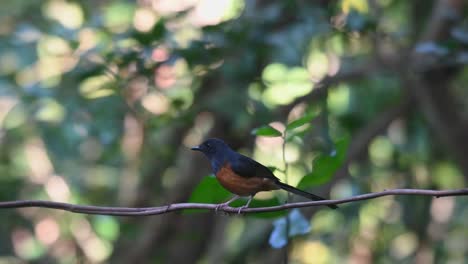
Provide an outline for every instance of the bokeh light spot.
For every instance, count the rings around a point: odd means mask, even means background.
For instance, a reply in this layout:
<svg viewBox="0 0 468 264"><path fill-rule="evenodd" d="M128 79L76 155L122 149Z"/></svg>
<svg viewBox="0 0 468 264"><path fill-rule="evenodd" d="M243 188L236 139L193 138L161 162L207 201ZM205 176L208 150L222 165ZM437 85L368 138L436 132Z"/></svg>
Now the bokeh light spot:
<svg viewBox="0 0 468 264"><path fill-rule="evenodd" d="M94 219L93 224L93 226L96 231L98 235L105 239L113 241L114 240L118 238L120 229L118 221L113 217L109 216L98 216Z"/></svg>
<svg viewBox="0 0 468 264"><path fill-rule="evenodd" d="M321 264L330 263L330 252L327 246L322 243L318 241L306 241L302 243L295 243L291 255L292 259L301 263L308 264Z"/></svg>
<svg viewBox="0 0 468 264"><path fill-rule="evenodd" d="M50 245L54 243L59 238L60 232L59 227L57 223L54 219L50 218L45 218L38 222L35 226L35 233L38 240L44 244L49 246Z"/></svg>
<svg viewBox="0 0 468 264"><path fill-rule="evenodd" d="M61 176L54 176L50 177L45 186L46 191L51 200L59 202L66 202L68 201L70 196L70 192L69 188L67 184Z"/></svg>
<svg viewBox="0 0 468 264"><path fill-rule="evenodd" d="M332 113L338 115L346 113L348 111L350 103L350 89L347 85L343 84L342 84L337 87L329 91L329 94L327 98L327 102L328 110Z"/></svg>
<svg viewBox="0 0 468 264"><path fill-rule="evenodd" d="M82 25L84 20L84 16L83 11L81 7L78 3L60 0L52 0L54 1L49 1L47 5L45 5L43 10L46 16L52 19L56 20L64 26L71 29L77 29Z"/></svg>
<svg viewBox="0 0 468 264"><path fill-rule="evenodd" d="M99 75L101 76L94 76L86 79L80 84L79 89L80 93L85 97L91 99L112 95L115 93L112 86L112 81L108 76L104 75Z"/></svg>
<svg viewBox="0 0 468 264"><path fill-rule="evenodd" d="M351 10L355 10L360 12L363 13L367 13L368 11L368 5L366 0L343 0L341 4L342 6L342 11L345 13L347 13L351 11Z"/></svg>
<svg viewBox="0 0 468 264"><path fill-rule="evenodd" d="M167 48L163 46L158 46L160 47L155 48L152 53L152 59L157 62L159 62L166 61L169 57L169 52Z"/></svg>
<svg viewBox="0 0 468 264"><path fill-rule="evenodd" d="M176 81L176 77L175 72L173 66L169 65L162 65L156 69L155 74L155 82L157 86L163 89L165 89L169 88L173 85L174 85Z"/></svg>
<svg viewBox="0 0 468 264"><path fill-rule="evenodd" d="M118 33L124 32L129 28L134 16L135 6L132 4L124 2L114 2L106 8L104 15L104 24L112 31Z"/></svg>
<svg viewBox="0 0 468 264"><path fill-rule="evenodd" d="M21 258L28 260L33 260L39 258L44 252L44 248L38 242L34 237L28 229L19 228L12 231L12 242L15 253Z"/></svg>
<svg viewBox="0 0 468 264"><path fill-rule="evenodd" d="M393 145L387 137L379 136L381 137L376 137L371 143L369 147L369 153L371 161L377 166L385 166L389 165L392 161L392 157L394 152L394 147Z"/></svg>
<svg viewBox="0 0 468 264"><path fill-rule="evenodd" d="M39 102L39 108L37 112L36 113L36 118L41 121L53 123L60 123L64 119L66 114L65 109L60 103L51 98L47 98L40 101Z"/></svg>
<svg viewBox="0 0 468 264"><path fill-rule="evenodd" d="M200 0L196 5L193 11L192 16L192 21L194 25L200 26L215 25L219 23L239 16L243 9L244 2L239 0Z"/></svg>
<svg viewBox="0 0 468 264"><path fill-rule="evenodd" d="M288 68L282 64L275 63L267 66L262 73L262 78L267 86L267 88L262 95L262 99L265 104L271 107L290 103L295 99L308 93L313 89L313 85L310 79L308 71L302 67L296 67Z"/></svg>
<svg viewBox="0 0 468 264"><path fill-rule="evenodd" d="M148 9L142 8L140 8L135 11L135 14L133 22L134 27L139 31L143 32L147 32L151 30L157 20L156 14L152 11Z"/></svg>
<svg viewBox="0 0 468 264"><path fill-rule="evenodd" d="M418 239L416 235L412 233L408 232L400 235L395 238L392 242L390 247L390 251L391 255L392 255L398 259L402 259L408 256L413 253L416 249L418 245Z"/></svg>
<svg viewBox="0 0 468 264"><path fill-rule="evenodd" d="M81 30L80 30L78 34L79 45L78 50L83 51L88 50L96 46L99 40L98 35L98 34L94 29L90 28L85 28Z"/></svg>
<svg viewBox="0 0 468 264"><path fill-rule="evenodd" d="M170 103L166 96L160 93L157 92L153 92L143 97L142 102L143 107L150 112L156 115L159 115L165 113L168 109L170 105Z"/></svg>
<svg viewBox="0 0 468 264"><path fill-rule="evenodd" d="M26 159L29 166L29 174L31 182L40 183L44 183L53 171L52 163L49 158L45 149L44 143L39 139L33 139L27 143L24 150Z"/></svg>
<svg viewBox="0 0 468 264"><path fill-rule="evenodd" d="M449 221L453 214L455 203L453 197L442 197L444 198L433 199L431 205L431 215L433 219L440 223L445 223Z"/></svg>
<svg viewBox="0 0 468 264"><path fill-rule="evenodd" d="M38 55L41 57L54 56L61 56L65 55L70 54L71 50L71 49L68 43L62 38L56 36L52 36L51 35L47 36L42 36L37 45L37 49Z"/></svg>
<svg viewBox="0 0 468 264"><path fill-rule="evenodd" d="M329 67L330 65L329 60L326 54L321 51L314 49L309 53L307 60L307 69L309 73L309 79L316 81L320 80L328 74L330 70ZM337 71L337 67L340 65L336 65L335 68L335 72Z"/></svg>
<svg viewBox="0 0 468 264"><path fill-rule="evenodd" d="M460 186L464 186L462 175L460 171L450 162L441 162L434 164L432 169L433 175L433 181L437 184L439 188L444 189L453 189L460 188Z"/></svg>

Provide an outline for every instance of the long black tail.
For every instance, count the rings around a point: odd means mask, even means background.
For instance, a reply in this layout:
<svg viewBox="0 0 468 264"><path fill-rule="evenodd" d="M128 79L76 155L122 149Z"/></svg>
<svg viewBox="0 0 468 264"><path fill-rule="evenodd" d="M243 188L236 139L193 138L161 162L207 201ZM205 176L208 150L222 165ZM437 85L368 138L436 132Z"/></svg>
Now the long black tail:
<svg viewBox="0 0 468 264"><path fill-rule="evenodd" d="M309 199L318 201L321 200L326 200L326 199L308 192L298 189L294 187L278 181L277 180L276 185L282 189L300 196L302 196ZM335 205L326 205L329 207L333 209L337 209L339 207Z"/></svg>

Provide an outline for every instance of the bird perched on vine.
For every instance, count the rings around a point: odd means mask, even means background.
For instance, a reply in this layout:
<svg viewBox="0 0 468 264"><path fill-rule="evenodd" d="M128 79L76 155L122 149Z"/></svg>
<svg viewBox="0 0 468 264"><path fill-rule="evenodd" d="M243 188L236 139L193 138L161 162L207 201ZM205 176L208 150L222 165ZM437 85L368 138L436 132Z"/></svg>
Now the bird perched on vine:
<svg viewBox="0 0 468 264"><path fill-rule="evenodd" d="M258 192L282 189L300 196L313 200L325 200L324 198L291 186L280 181L273 173L270 169L256 161L233 150L221 139L214 138L210 138L198 146L191 148L192 150L202 152L210 161L213 172L220 184L226 189L236 195L226 202L218 205L217 209L227 206L232 202L243 196L248 196L249 198L247 202L244 206L240 207L238 213L243 209L248 207L253 198ZM335 205L326 205L333 209L339 208Z"/></svg>

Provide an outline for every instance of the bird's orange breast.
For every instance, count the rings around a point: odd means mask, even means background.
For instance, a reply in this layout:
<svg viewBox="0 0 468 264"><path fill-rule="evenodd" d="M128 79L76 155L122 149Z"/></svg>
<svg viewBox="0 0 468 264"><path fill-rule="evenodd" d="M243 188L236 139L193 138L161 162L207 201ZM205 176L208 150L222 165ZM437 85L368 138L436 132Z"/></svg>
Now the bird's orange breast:
<svg viewBox="0 0 468 264"><path fill-rule="evenodd" d="M222 186L226 189L235 194L242 196L247 196L256 194L257 192L264 191L276 190L278 188L271 179L258 177L243 177L234 172L229 164L225 164L224 166L220 168L218 172L216 173L216 177Z"/></svg>

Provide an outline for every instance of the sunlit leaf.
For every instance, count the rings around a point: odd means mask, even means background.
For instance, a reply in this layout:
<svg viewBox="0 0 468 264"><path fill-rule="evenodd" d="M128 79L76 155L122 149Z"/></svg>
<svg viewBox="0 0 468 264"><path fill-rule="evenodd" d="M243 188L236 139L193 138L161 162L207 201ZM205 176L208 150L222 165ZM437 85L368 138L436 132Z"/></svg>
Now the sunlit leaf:
<svg viewBox="0 0 468 264"><path fill-rule="evenodd" d="M299 209L292 209L288 216L289 220L289 228L288 232L290 238L291 237L299 235L306 234L310 231L311 227L309 222L302 214ZM273 224L274 228L269 238L269 244L274 248L281 248L286 245L288 240L286 234L287 223L286 222L286 217L282 217L282 218L275 220Z"/></svg>
<svg viewBox="0 0 468 264"><path fill-rule="evenodd" d="M111 89L100 89L83 95L85 98L92 99L96 99L98 98L110 96L115 94L115 91Z"/></svg>
<svg viewBox="0 0 468 264"><path fill-rule="evenodd" d="M344 160L348 144L348 140L343 139L335 142L335 150L331 153L327 155L321 155L314 160L312 172L304 176L300 182L299 181L298 187L304 189L313 186L321 185L327 183L332 177L336 171L342 164Z"/></svg>
<svg viewBox="0 0 468 264"><path fill-rule="evenodd" d="M278 171L282 171L282 170L275 166L266 166L273 172Z"/></svg>
<svg viewBox="0 0 468 264"><path fill-rule="evenodd" d="M267 105L271 107L278 105L285 105L290 103L298 97L308 94L313 88L313 86L310 81L310 73L305 67L292 67L290 68L283 64L274 63L265 67L262 75L262 79L267 86L267 87L262 94L262 101Z"/></svg>
<svg viewBox="0 0 468 264"><path fill-rule="evenodd" d="M252 134L259 136L272 137L277 137L282 135L282 133L274 128L268 125L254 129L252 132Z"/></svg>
<svg viewBox="0 0 468 264"><path fill-rule="evenodd" d="M39 108L35 115L37 119L46 122L56 123L60 123L64 118L66 114L65 112L65 108L57 101L53 99L48 98L39 101Z"/></svg>
<svg viewBox="0 0 468 264"><path fill-rule="evenodd" d="M305 134L309 132L312 128L313 127L309 126L303 129L299 130L301 131L293 130L286 134L286 141L288 142L294 140L295 138L299 138L300 139L304 138Z"/></svg>
<svg viewBox="0 0 468 264"><path fill-rule="evenodd" d="M288 131L288 132L302 126L311 122L315 116L315 114L306 114L306 115L291 122L286 126L286 131Z"/></svg>

